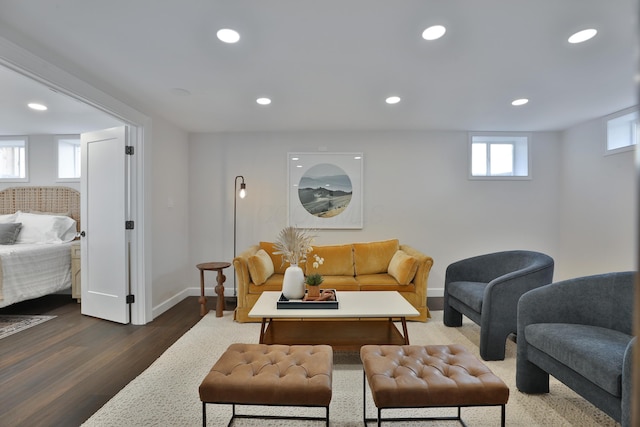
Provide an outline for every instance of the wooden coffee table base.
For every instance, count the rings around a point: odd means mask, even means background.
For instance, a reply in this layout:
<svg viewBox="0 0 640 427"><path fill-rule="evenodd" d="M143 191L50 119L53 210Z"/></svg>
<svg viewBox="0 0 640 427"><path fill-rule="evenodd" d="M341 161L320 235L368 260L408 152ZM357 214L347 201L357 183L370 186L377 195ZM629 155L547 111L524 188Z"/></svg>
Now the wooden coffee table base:
<svg viewBox="0 0 640 427"><path fill-rule="evenodd" d="M335 351L358 351L364 344L388 345L409 345L405 317L399 319L402 324L403 334L397 329L392 319L384 320L306 320L302 321L294 320L271 319L263 318L260 335L260 344L311 345L326 344L331 345Z"/></svg>

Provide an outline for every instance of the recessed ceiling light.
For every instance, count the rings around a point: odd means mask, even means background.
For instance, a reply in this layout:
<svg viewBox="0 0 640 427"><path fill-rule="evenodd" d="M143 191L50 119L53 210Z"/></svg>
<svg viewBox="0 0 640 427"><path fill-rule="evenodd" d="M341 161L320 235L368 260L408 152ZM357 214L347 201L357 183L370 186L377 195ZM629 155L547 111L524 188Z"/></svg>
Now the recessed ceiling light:
<svg viewBox="0 0 640 427"><path fill-rule="evenodd" d="M434 25L424 30L422 34L422 37L426 40L432 41L440 38L445 34L446 30L445 26L439 25Z"/></svg>
<svg viewBox="0 0 640 427"><path fill-rule="evenodd" d="M271 103L271 99L265 97L261 97L256 100L257 103L261 105L268 105Z"/></svg>
<svg viewBox="0 0 640 427"><path fill-rule="evenodd" d="M388 104L396 104L400 102L401 98L397 96L391 96L387 98L386 98L385 102Z"/></svg>
<svg viewBox="0 0 640 427"><path fill-rule="evenodd" d="M580 43L584 42L592 38L597 34L597 30L595 29L586 29L575 33L575 34L569 37L568 42L573 44Z"/></svg>
<svg viewBox="0 0 640 427"><path fill-rule="evenodd" d="M525 98L520 98L520 99L513 100L511 104L514 106L521 106L527 104L529 101L529 99Z"/></svg>
<svg viewBox="0 0 640 427"><path fill-rule="evenodd" d="M217 35L218 39L226 43L235 43L239 41L240 37L239 33L237 31L230 29L220 29L217 33Z"/></svg>
<svg viewBox="0 0 640 427"><path fill-rule="evenodd" d="M47 110L49 108L45 106L45 105L37 103L30 103L29 102L28 107L34 110L43 111Z"/></svg>

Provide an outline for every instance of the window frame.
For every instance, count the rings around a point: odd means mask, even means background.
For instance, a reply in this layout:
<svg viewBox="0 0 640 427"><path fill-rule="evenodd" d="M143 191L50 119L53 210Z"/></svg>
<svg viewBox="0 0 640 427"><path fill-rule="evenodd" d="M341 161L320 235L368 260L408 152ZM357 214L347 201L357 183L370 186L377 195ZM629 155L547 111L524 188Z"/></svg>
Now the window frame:
<svg viewBox="0 0 640 427"><path fill-rule="evenodd" d="M635 131L631 131L635 134L635 143L625 146L612 149L609 148L609 130L608 126L609 122L616 119L633 113L637 113L640 115L640 108L636 105L619 111L606 116L602 120L603 144L604 154L605 156L617 154L636 150L640 137L640 117L636 121L636 126Z"/></svg>
<svg viewBox="0 0 640 427"><path fill-rule="evenodd" d="M56 182L80 182L82 176L82 172L80 169L80 176L72 178L60 178L60 154L59 145L61 140L67 140L71 139L75 140L77 139L80 143L80 135L74 134L69 134L67 135L56 135L54 136L56 151Z"/></svg>
<svg viewBox="0 0 640 427"><path fill-rule="evenodd" d="M29 150L29 137L25 135L0 135L0 141L22 140L24 143L24 158L25 177L23 178L17 177L19 178L12 177L4 178L0 176L0 182L8 183L17 182L29 182L29 165L30 161Z"/></svg>
<svg viewBox="0 0 640 427"><path fill-rule="evenodd" d="M532 134L528 132L468 132L468 180L501 180L514 181L529 180L533 179L532 170L531 148ZM514 174L518 167L518 163L523 155L523 149L517 145L524 143L525 148L527 175L473 175L473 146L474 142L481 143L494 144L510 144L514 146L513 153L513 158ZM490 166L490 148L487 151L487 165ZM484 141L473 141L477 138L481 138Z"/></svg>

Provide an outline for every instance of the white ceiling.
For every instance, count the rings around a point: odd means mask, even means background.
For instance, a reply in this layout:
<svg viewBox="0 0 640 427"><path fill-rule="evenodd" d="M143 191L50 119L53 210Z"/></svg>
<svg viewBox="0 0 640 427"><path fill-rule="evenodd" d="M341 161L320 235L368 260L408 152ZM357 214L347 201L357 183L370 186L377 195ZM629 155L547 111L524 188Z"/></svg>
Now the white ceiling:
<svg viewBox="0 0 640 427"><path fill-rule="evenodd" d="M637 37L638 0L210 0L0 0L0 34L123 100L166 119L188 131L373 130L455 130L528 131L559 130L636 105ZM83 106L49 90L38 89L13 72L0 69L0 133L29 133L28 126L50 127L57 133L68 133L91 115ZM584 44L571 45L566 40L574 31L596 27L599 35ZM239 44L222 44L214 35L219 28L234 28L242 34ZM422 31L433 24L444 24L448 31L442 39L429 42L421 38ZM50 110L39 114L25 110L24 103L40 97L49 103ZM383 101L389 95L399 95L403 101L391 107ZM510 106L512 99L527 97L531 103L521 107ZM259 96L271 97L272 105L265 107L254 103ZM187 97L175 89L189 90Z"/></svg>
<svg viewBox="0 0 640 427"><path fill-rule="evenodd" d="M75 99L57 92L20 74L0 66L0 135L69 134L75 134L118 126L121 122ZM48 106L48 111L36 111L26 107L29 102L37 102Z"/></svg>

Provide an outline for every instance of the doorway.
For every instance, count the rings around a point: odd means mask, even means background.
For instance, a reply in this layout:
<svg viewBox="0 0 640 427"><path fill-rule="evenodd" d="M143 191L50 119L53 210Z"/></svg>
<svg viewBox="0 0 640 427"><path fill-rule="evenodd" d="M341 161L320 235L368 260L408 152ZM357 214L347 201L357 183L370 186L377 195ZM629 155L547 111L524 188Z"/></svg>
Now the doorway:
<svg viewBox="0 0 640 427"><path fill-rule="evenodd" d="M42 93L73 101L74 107L93 112L108 122L128 125L130 129L129 135L131 144L137 146L137 155L132 162L130 205L130 216L140 225L132 231L129 262L131 275L131 291L135 298L135 303L131 304L131 323L138 325L146 324L153 319L151 303L151 286L147 284L147 277L151 276L147 271L150 266L146 249L149 239L150 233L145 231L145 224L150 224L150 221L145 221L146 210L144 209L145 165L148 161L149 151L145 149L145 141L150 134L151 122L149 118L128 106L49 63L32 55L23 49L0 38L0 67L16 74L23 79L29 79L34 87L39 85ZM81 133L85 131L103 129L111 126L98 124L92 129L79 129ZM5 85L4 79L0 79L0 85ZM72 132L62 132L68 134Z"/></svg>

